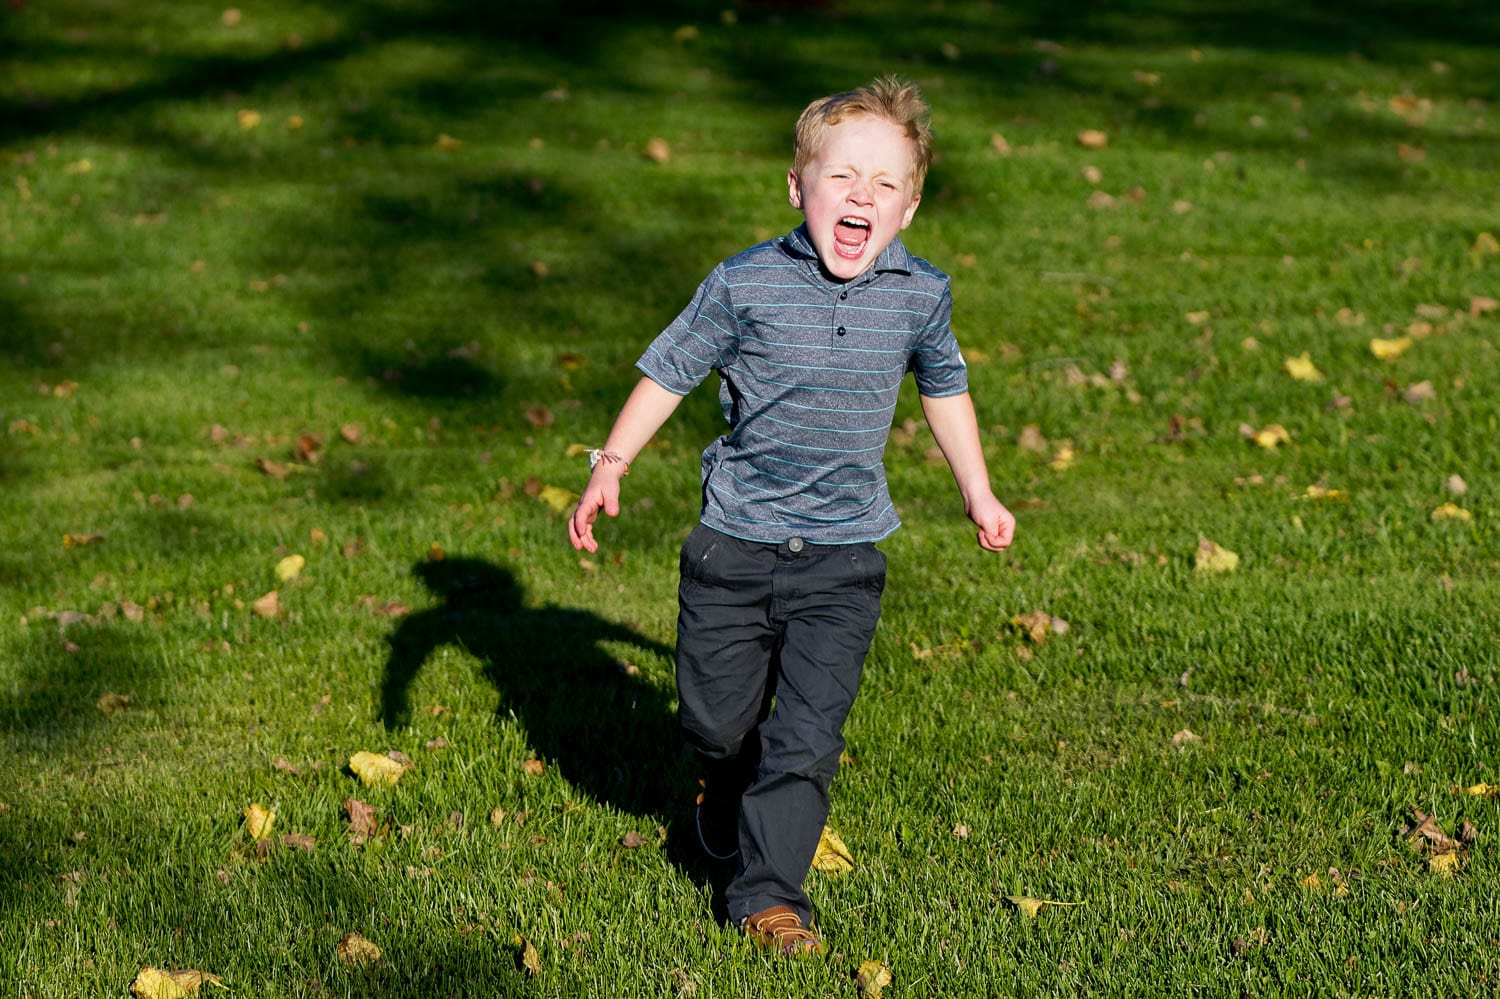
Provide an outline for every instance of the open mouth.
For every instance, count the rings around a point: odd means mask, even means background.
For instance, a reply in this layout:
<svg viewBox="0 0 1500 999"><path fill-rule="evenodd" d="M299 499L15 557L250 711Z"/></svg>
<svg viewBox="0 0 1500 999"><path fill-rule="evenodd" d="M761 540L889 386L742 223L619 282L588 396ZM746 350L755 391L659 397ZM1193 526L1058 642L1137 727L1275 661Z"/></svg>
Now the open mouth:
<svg viewBox="0 0 1500 999"><path fill-rule="evenodd" d="M841 256L852 259L862 256L869 239L872 224L868 220L855 216L844 216L837 221L834 231L836 252Z"/></svg>

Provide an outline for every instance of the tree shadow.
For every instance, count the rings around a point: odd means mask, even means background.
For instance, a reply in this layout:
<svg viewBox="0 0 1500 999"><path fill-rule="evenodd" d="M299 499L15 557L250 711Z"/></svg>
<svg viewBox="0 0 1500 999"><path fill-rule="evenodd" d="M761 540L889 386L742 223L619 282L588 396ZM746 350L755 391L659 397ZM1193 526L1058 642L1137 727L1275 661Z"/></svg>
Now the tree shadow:
<svg viewBox="0 0 1500 999"><path fill-rule="evenodd" d="M600 647L602 642L622 642L670 658L672 649L588 611L556 606L526 607L522 587L511 570L477 558L449 558L416 563L413 571L442 603L404 618L388 640L391 649L382 690L381 721L389 728L404 725L409 717L408 692L419 671L439 647L458 646L482 662L484 676L500 692L499 716L514 715L523 725L532 746L574 786L602 803L633 813L664 813L687 785L676 777L682 768L681 740L669 691L647 681Z"/></svg>

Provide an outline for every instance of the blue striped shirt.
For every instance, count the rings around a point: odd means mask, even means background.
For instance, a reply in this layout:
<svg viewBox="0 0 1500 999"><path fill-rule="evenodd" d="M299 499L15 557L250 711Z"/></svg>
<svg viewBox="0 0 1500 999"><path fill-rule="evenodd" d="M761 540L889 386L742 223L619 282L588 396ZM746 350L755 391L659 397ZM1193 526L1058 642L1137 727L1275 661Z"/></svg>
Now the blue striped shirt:
<svg viewBox="0 0 1500 999"><path fill-rule="evenodd" d="M713 371L720 375L720 401L730 430L703 451L703 524L745 540L780 543L796 536L817 544L843 544L884 539L901 526L889 494L882 460L902 379L912 371L921 394L935 398L967 391L967 371L950 327L951 301L949 277L893 240L868 271L846 283L825 277L804 226L786 236L755 246L721 263L701 284L689 305L649 346L636 366L670 392L685 396Z"/></svg>

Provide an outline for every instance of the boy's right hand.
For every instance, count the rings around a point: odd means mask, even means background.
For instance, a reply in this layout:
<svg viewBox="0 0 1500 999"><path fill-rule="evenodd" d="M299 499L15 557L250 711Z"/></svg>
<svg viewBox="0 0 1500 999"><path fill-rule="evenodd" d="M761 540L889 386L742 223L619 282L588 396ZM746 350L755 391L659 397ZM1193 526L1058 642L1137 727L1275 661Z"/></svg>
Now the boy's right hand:
<svg viewBox="0 0 1500 999"><path fill-rule="evenodd" d="M569 539L575 550L586 550L591 553L597 553L598 545L593 535L593 526L601 509L610 517L618 517L619 511L620 478L624 475L616 463L600 462L595 468L577 506L572 513L568 521Z"/></svg>

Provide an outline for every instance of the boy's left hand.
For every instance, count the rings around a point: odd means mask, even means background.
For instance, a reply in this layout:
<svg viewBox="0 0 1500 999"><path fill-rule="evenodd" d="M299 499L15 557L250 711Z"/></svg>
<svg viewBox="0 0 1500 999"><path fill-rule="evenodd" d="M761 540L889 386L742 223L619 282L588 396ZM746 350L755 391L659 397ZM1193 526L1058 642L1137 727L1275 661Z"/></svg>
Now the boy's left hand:
<svg viewBox="0 0 1500 999"><path fill-rule="evenodd" d="M1015 516L992 494L985 494L968 503L967 515L978 528L977 537L979 545L987 551L1002 552L1011 546L1015 529Z"/></svg>

